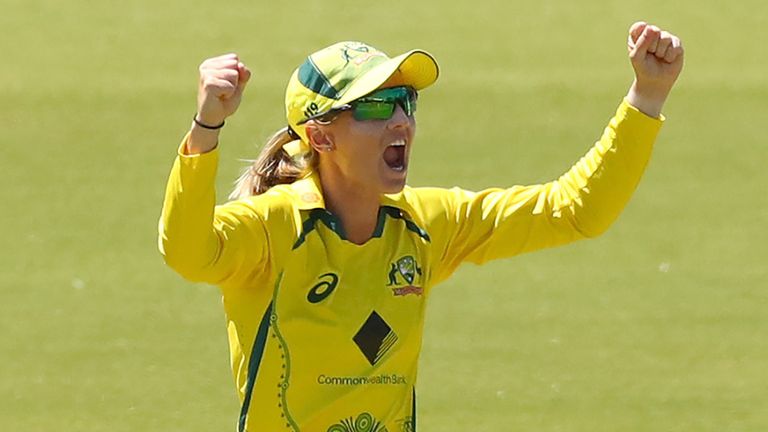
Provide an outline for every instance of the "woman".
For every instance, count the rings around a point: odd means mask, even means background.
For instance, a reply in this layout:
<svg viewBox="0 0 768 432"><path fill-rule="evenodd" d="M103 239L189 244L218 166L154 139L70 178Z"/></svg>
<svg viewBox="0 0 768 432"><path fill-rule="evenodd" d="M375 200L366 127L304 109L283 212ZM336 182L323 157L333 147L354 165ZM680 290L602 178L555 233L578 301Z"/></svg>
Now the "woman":
<svg viewBox="0 0 768 432"><path fill-rule="evenodd" d="M417 93L437 80L438 68L430 54L417 50L392 58L362 43L340 43L312 54L291 76L286 94L288 125L272 137L255 163L239 180L231 202L215 207L214 183L219 129L237 109L251 73L235 54L208 59L201 64L197 115L181 146L170 177L160 224L160 248L168 264L187 279L220 285L227 317L232 369L242 405L238 431L412 431L416 425L416 375L426 299L435 285L449 276L464 260L478 263L598 235L616 218L640 179L661 123L660 110L683 66L683 49L677 37L640 21L631 27L628 44L636 79L599 142L563 176L549 184L471 192L459 189L409 188L405 183L414 136Z"/></svg>

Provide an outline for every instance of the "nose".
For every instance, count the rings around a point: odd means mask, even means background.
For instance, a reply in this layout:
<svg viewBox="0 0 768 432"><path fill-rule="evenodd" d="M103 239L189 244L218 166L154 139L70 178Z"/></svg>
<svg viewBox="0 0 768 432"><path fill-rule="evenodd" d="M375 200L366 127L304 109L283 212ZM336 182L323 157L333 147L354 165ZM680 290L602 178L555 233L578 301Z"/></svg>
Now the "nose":
<svg viewBox="0 0 768 432"><path fill-rule="evenodd" d="M394 113L388 123L388 128L392 129L409 128L412 126L412 122L414 121L413 117L409 117L405 112L403 108L398 104L396 104Z"/></svg>

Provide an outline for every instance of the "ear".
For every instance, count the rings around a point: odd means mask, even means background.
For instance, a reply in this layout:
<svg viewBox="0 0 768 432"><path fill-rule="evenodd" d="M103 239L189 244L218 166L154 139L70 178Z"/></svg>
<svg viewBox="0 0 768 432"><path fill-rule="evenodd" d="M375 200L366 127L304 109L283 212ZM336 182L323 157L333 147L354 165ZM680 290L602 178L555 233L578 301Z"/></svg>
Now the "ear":
<svg viewBox="0 0 768 432"><path fill-rule="evenodd" d="M333 142L333 138L328 129L314 122L309 121L306 126L306 131L310 146L316 151L321 153L334 150L335 146Z"/></svg>

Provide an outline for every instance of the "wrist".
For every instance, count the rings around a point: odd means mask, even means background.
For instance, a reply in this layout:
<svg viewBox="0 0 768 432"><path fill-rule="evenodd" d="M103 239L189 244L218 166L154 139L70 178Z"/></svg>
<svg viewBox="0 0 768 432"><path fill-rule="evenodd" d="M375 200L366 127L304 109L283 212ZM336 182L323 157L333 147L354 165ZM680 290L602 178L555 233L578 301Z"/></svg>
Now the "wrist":
<svg viewBox="0 0 768 432"><path fill-rule="evenodd" d="M650 117L659 118L664 104L669 93L668 89L659 88L652 86L644 85L635 79L627 95L627 101L633 106Z"/></svg>
<svg viewBox="0 0 768 432"><path fill-rule="evenodd" d="M186 153L191 155L196 154L206 153L217 147L221 128L212 129L201 126L198 122L193 120L186 145Z"/></svg>
<svg viewBox="0 0 768 432"><path fill-rule="evenodd" d="M195 114L193 120L194 126L209 130L217 130L222 128L225 124L225 120L223 119L216 121L212 121L209 119L205 119L201 118L200 114Z"/></svg>

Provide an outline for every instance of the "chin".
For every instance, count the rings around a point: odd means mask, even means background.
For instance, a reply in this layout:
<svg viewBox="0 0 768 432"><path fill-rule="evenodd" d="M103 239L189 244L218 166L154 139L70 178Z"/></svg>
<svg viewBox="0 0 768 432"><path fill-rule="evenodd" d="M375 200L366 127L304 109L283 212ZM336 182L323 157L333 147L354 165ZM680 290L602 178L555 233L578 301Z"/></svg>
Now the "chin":
<svg viewBox="0 0 768 432"><path fill-rule="evenodd" d="M402 179L398 179L396 180L390 179L382 183L382 193L387 194L395 194L401 192L406 184L406 180L404 176Z"/></svg>

